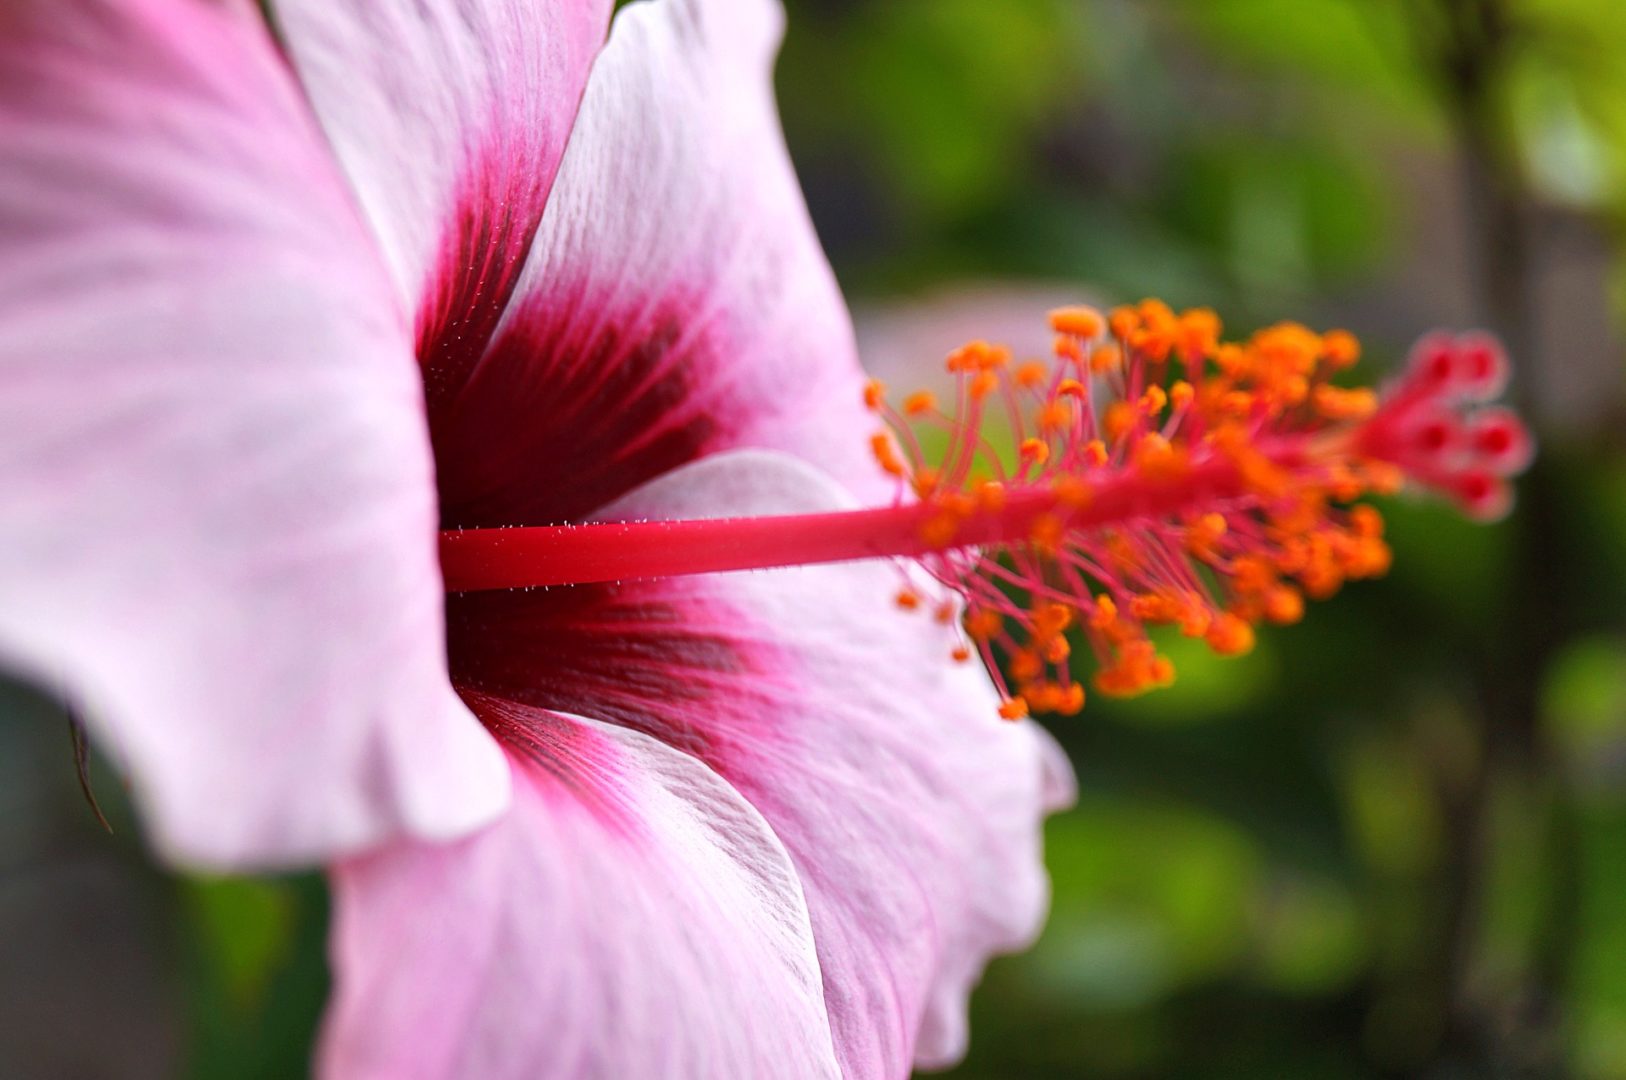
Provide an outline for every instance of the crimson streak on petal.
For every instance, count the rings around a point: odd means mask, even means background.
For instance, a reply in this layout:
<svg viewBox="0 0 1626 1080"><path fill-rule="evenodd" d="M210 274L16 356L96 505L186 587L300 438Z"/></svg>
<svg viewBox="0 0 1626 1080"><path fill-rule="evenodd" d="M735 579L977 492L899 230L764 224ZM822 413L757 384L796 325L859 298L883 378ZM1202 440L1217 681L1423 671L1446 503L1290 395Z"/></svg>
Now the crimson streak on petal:
<svg viewBox="0 0 1626 1080"><path fill-rule="evenodd" d="M473 170L441 242L441 249L416 318L416 350L423 373L425 396L432 427L450 409L485 354L515 288L538 227L551 175L545 179L530 174L488 166Z"/></svg>

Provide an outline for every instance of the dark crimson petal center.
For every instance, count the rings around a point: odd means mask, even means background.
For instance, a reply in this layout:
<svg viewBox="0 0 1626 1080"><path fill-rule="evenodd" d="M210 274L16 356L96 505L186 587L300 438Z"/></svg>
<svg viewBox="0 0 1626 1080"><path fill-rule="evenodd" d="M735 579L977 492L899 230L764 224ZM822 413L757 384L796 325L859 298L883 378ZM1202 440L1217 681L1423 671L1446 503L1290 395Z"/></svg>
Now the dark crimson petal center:
<svg viewBox="0 0 1626 1080"><path fill-rule="evenodd" d="M541 591L462 594L447 598L452 675L466 696L486 696L604 720L648 734L701 760L731 779L749 779L743 764L752 746L735 737L746 731L762 739L786 670L752 634L749 614L730 607L688 581L575 586ZM512 732L492 730L512 744Z"/></svg>
<svg viewBox="0 0 1626 1080"><path fill-rule="evenodd" d="M557 289L524 302L499 332L479 364L468 373L454 402L430 416L444 528L562 523L581 518L649 480L701 456L717 442L725 422L699 393L708 372L715 369L720 337L699 305L678 295L630 304L586 287Z"/></svg>

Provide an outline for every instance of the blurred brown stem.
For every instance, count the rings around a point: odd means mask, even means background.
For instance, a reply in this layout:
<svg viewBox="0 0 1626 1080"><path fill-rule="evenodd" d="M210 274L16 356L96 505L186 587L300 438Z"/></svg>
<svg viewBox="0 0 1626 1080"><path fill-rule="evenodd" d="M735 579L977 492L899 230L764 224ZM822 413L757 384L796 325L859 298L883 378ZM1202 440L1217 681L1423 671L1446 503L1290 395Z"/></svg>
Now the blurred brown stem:
<svg viewBox="0 0 1626 1080"><path fill-rule="evenodd" d="M1444 928L1438 974L1447 1023L1441 1066L1496 1062L1497 1070L1546 1077L1563 1076L1561 1003L1569 980L1579 889L1573 803L1564 769L1549 745L1541 720L1539 690L1543 675L1561 638L1557 608L1563 565L1552 471L1539 465L1520 484L1501 637L1487 645L1474 670L1482 751L1474 776L1446 796L1450 845L1442 875ZM1479 320L1500 335L1515 358L1517 373L1510 396L1531 417L1547 359L1540 354L1529 213L1531 205L1510 128L1504 97L1510 64L1522 40L1507 0L1434 0L1432 27L1423 27L1425 58L1435 73L1457 146L1469 236L1471 285ZM1471 973L1480 933L1490 835L1490 800L1499 781L1519 781L1541 809L1547 890L1524 992L1505 1015L1490 1017L1472 996Z"/></svg>

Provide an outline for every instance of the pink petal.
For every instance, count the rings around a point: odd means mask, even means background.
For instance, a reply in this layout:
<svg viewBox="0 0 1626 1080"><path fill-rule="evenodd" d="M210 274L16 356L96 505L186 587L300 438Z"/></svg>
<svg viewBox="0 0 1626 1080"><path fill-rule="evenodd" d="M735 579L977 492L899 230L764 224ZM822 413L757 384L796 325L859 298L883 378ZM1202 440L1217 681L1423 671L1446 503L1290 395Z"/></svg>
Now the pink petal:
<svg viewBox="0 0 1626 1080"><path fill-rule="evenodd" d="M275 0L272 6L300 77L379 237L398 285L417 319L419 357L425 365L430 409L438 411L481 356L515 283L554 179L594 56L603 43L612 0L417 0L407 3L372 0Z"/></svg>
<svg viewBox="0 0 1626 1080"><path fill-rule="evenodd" d="M1070 772L1041 728L997 720L995 693L980 669L951 663L951 633L926 615L903 615L890 602L901 581L891 563L868 563L454 598L449 614L454 680L506 698L600 718L653 735L709 764L762 813L791 854L807 895L838 1052L847 1076L901 1076L913 1060L929 1065L950 1062L963 1050L965 998L989 954L1024 946L1038 930L1048 898L1040 851L1040 818L1071 796ZM697 517L818 511L852 505L850 499L817 470L779 453L752 451L711 457L652 483L604 512L611 517Z"/></svg>
<svg viewBox="0 0 1626 1080"><path fill-rule="evenodd" d="M432 416L445 522L450 525L538 524L580 517L651 478L704 454L741 446L781 448L817 460L854 490L880 491L878 471L866 455L868 431L850 322L805 210L783 144L772 100L770 70L783 19L772 0L667 0L624 8L593 71L582 109L515 299L491 349L448 413Z"/></svg>
<svg viewBox="0 0 1626 1080"><path fill-rule="evenodd" d="M509 740L515 777L512 809L499 823L472 838L444 846L403 844L338 867L333 877L336 905L332 950L337 983L320 1056L322 1074L340 1079L607 1077L612 1078L830 1077L836 1075L806 909L786 852L758 814L706 766L643 735L587 720L471 697L477 711Z"/></svg>
<svg viewBox="0 0 1626 1080"><path fill-rule="evenodd" d="M129 774L162 849L174 858L228 866L308 860L404 831L446 837L488 821L505 803L507 772L498 750L446 681L430 457L406 320L298 94L251 6L187 0L24 0L0 7L0 428L0 658L79 703L96 733Z"/></svg>

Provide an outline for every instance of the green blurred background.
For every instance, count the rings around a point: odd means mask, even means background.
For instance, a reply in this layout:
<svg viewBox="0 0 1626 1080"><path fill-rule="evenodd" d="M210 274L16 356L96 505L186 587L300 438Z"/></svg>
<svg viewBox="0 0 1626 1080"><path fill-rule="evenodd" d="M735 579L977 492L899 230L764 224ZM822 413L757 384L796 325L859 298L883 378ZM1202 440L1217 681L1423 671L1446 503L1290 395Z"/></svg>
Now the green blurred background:
<svg viewBox="0 0 1626 1080"><path fill-rule="evenodd" d="M973 1052L954 1077L1626 1078L1626 417L1620 325L1626 310L1626 5L1617 0L794 0L778 82L788 138L819 229L855 309L867 358L896 384L930 380L941 351L970 336L1044 340L1043 312L1061 298L1213 305L1237 332L1285 317L1356 331L1378 376L1428 327L1487 325L1509 342L1519 367L1515 398L1537 424L1543 452L1508 523L1471 527L1440 507L1403 501L1387 507L1398 564L1386 581L1355 586L1237 662L1180 654L1176 687L1132 702L1093 701L1082 717L1053 724L1081 774L1081 803L1049 828L1055 914L1033 951L995 964L974 1003ZM0 687L0 1062L54 1076L298 1076L325 990L320 880L177 879L149 865L115 777L94 766L116 835L101 834L79 796L62 717L24 688Z"/></svg>

